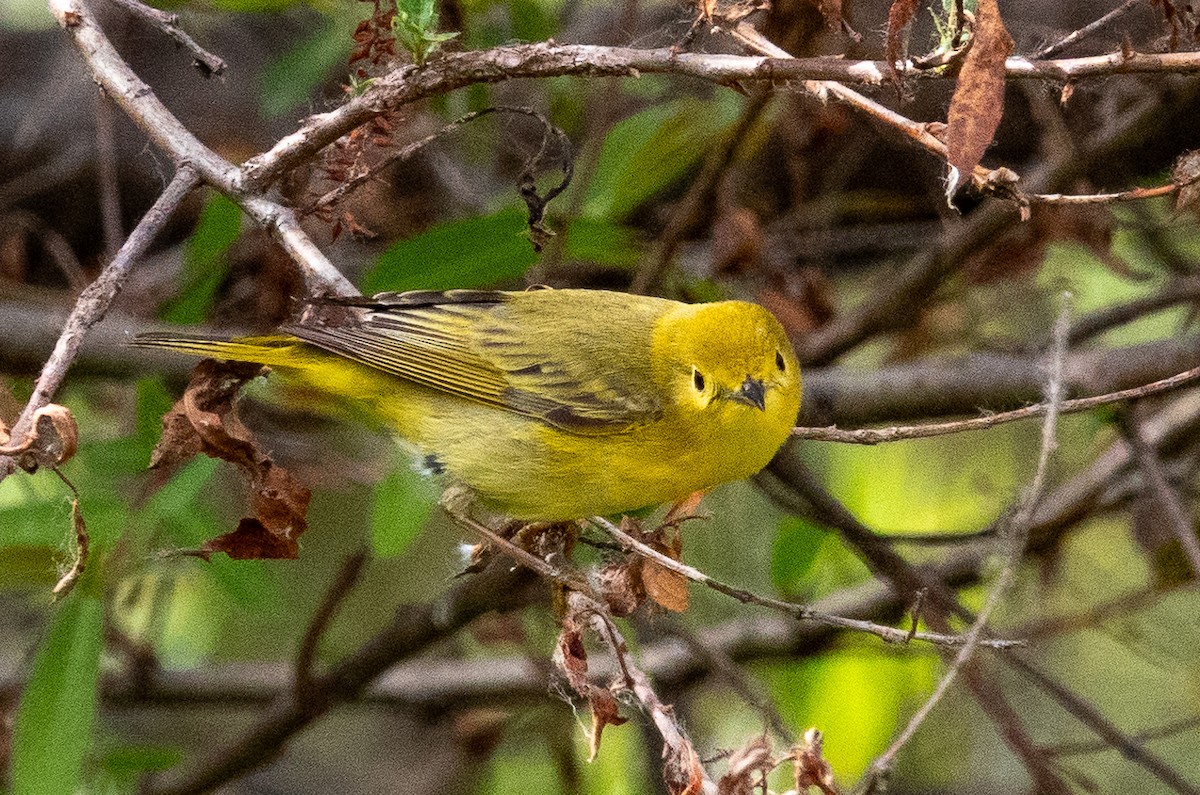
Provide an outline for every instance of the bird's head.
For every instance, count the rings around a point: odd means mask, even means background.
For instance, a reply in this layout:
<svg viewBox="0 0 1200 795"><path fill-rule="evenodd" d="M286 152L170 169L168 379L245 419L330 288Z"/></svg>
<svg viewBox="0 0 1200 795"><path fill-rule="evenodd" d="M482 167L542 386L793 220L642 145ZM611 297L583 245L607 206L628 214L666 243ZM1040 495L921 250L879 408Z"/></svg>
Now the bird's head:
<svg viewBox="0 0 1200 795"><path fill-rule="evenodd" d="M669 378L679 406L684 409L727 418L730 422L791 428L798 412L801 386L799 366L792 347L781 325L768 311L758 305L736 301L688 306L665 323L664 333L656 344L671 352Z"/></svg>

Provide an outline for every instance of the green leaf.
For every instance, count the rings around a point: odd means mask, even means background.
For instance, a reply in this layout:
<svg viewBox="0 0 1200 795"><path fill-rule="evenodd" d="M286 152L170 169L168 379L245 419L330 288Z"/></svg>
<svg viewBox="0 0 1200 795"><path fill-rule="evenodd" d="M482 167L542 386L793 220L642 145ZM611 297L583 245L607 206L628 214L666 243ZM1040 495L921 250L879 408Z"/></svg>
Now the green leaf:
<svg viewBox="0 0 1200 795"><path fill-rule="evenodd" d="M511 25L511 37L519 41L531 42L544 41L554 37L558 31L557 13L561 12L561 3L555 2L549 3L544 0L510 0L508 6Z"/></svg>
<svg viewBox="0 0 1200 795"><path fill-rule="evenodd" d="M36 476L32 477L9 477L0 483L0 540L0 549L11 546L58 546L66 536L70 523L70 500L61 483L51 476Z"/></svg>
<svg viewBox="0 0 1200 795"><path fill-rule="evenodd" d="M697 164L740 112L741 103L722 99L705 100L689 97L648 108L614 126L603 141L600 159L584 205L584 215L593 218L621 219L663 190L675 184Z"/></svg>
<svg viewBox="0 0 1200 795"><path fill-rule="evenodd" d="M136 385L137 394L135 414L135 437L148 454L157 443L161 435L162 420L173 404L174 400L171 394L165 387L159 377L140 378Z"/></svg>
<svg viewBox="0 0 1200 795"><path fill-rule="evenodd" d="M771 561L771 578L774 585L781 593L794 594L803 590L802 584L808 575L827 534L820 526L802 517L785 517L780 523L773 543Z"/></svg>
<svg viewBox="0 0 1200 795"><path fill-rule="evenodd" d="M616 268L633 269L641 261L643 250L634 229L604 220L585 218L573 219L565 234L565 254L568 259L593 263Z"/></svg>
<svg viewBox="0 0 1200 795"><path fill-rule="evenodd" d="M438 18L436 0L398 0L397 5L397 13L392 23L397 39L413 56L415 62L419 65L444 42L459 36L457 32L437 32Z"/></svg>
<svg viewBox="0 0 1200 795"><path fill-rule="evenodd" d="M112 777L122 783L128 783L144 772L163 772L178 764L182 758L182 750L173 746L125 746L106 753L100 761L102 769Z"/></svg>
<svg viewBox="0 0 1200 795"><path fill-rule="evenodd" d="M414 237L397 243L380 255L374 266L363 279L362 290L367 295L386 290L439 289L479 287L517 278L536 262L536 255L526 235L527 215L519 209L508 209L492 215L465 219L435 226Z"/></svg>
<svg viewBox="0 0 1200 795"><path fill-rule="evenodd" d="M84 760L91 746L91 738L96 709L96 694L102 638L103 603L84 579L62 603L38 652L18 710L13 732L11 770L12 795L61 795L78 791L82 781Z"/></svg>
<svg viewBox="0 0 1200 795"><path fill-rule="evenodd" d="M195 457L183 467L161 488L148 500L142 509L142 513L148 521L157 522L169 521L178 517L190 516L194 514L199 496L215 474L220 462L213 458L200 455ZM186 543L195 539L186 539Z"/></svg>
<svg viewBox="0 0 1200 795"><path fill-rule="evenodd" d="M221 194L214 193L202 211L200 220L186 247L183 280L184 286L179 297L161 314L164 321L179 324L196 324L204 319L228 271L227 252L241 234L241 211L232 201Z"/></svg>
<svg viewBox="0 0 1200 795"><path fill-rule="evenodd" d="M271 63L263 72L260 84L260 103L265 117L276 118L306 104L310 99L314 90L332 74L333 70L347 61L351 48L351 39L346 35L341 22L331 20L317 32L302 40Z"/></svg>
<svg viewBox="0 0 1200 795"><path fill-rule="evenodd" d="M400 464L376 487L371 526L371 540L375 555L380 558L399 556L417 536L427 521L437 500L437 490L432 481L405 464Z"/></svg>

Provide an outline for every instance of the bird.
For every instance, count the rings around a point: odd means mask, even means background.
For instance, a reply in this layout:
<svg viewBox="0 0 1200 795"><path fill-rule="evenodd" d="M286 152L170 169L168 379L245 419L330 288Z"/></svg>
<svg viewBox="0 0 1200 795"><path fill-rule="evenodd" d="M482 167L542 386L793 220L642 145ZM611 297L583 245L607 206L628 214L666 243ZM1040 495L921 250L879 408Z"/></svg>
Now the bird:
<svg viewBox="0 0 1200 795"><path fill-rule="evenodd" d="M468 494L471 503L509 519L552 522L613 515L684 500L724 482L745 479L763 468L786 441L799 411L802 386L800 366L784 328L768 310L756 304L734 300L691 304L655 297L600 290L546 288L523 291L469 290L415 291L323 300L349 308L350 319L297 322L268 335L226 339L167 332L137 335L132 344L267 366L282 378L330 396L351 413L390 428L424 466Z"/></svg>

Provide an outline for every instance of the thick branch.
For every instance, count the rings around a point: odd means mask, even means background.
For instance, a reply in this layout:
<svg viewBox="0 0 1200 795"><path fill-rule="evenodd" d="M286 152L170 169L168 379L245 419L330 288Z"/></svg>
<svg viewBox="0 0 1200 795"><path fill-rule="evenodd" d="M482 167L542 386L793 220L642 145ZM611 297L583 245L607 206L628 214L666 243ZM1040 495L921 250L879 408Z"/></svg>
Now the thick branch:
<svg viewBox="0 0 1200 795"><path fill-rule="evenodd" d="M204 181L231 198L255 221L273 233L277 240L302 269L311 294L353 294L358 292L302 231L289 209L241 187L239 169L204 145L175 117L128 65L109 41L81 0L50 0L50 9L61 26L71 33L95 80L148 137L178 165L186 164L197 172Z"/></svg>
<svg viewBox="0 0 1200 795"><path fill-rule="evenodd" d="M280 140L271 150L246 162L241 171L247 185L266 185L385 109L475 84L503 82L515 78L543 78L572 75L590 77L616 76L629 77L652 73L688 76L723 85L741 81L817 81L877 85L887 80L886 65L880 61L851 61L829 58L793 58L678 52L670 48L654 49L540 43L445 54L420 66L404 66L377 80L369 89L337 110L314 116L300 129ZM1200 72L1200 53L1111 55L1053 61L1029 61L1023 58L1009 58L1006 67L1009 78L1063 82L1118 74L1163 73L1190 74ZM914 69L909 63L905 75L938 79L951 78L949 72Z"/></svg>

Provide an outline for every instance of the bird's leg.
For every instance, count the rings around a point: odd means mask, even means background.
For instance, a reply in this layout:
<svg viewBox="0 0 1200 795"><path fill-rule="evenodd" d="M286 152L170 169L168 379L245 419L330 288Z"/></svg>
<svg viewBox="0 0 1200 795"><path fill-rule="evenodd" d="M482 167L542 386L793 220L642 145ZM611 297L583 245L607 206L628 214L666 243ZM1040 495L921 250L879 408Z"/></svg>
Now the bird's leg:
<svg viewBox="0 0 1200 795"><path fill-rule="evenodd" d="M472 516L472 508L475 504L475 495L469 488L459 485L452 485L444 491L439 503L453 522L467 529L481 525L501 538L554 565L562 565L569 560L579 535L579 524L572 522L547 522L512 520L497 520L496 516L482 521ZM469 551L468 564L461 574L475 573L485 568L495 552L493 545L485 541L471 546Z"/></svg>
<svg viewBox="0 0 1200 795"><path fill-rule="evenodd" d="M493 528L490 521L479 522L471 515L471 510L475 503L475 496L472 490L462 484L452 484L444 490L439 500L439 504L454 524L468 530L477 524L481 524L503 538L510 538L520 530L522 523L509 521L502 523L499 528ZM484 570L492 559L494 551L488 543L482 542L466 546L464 553L466 560L466 566L457 576L477 573Z"/></svg>

